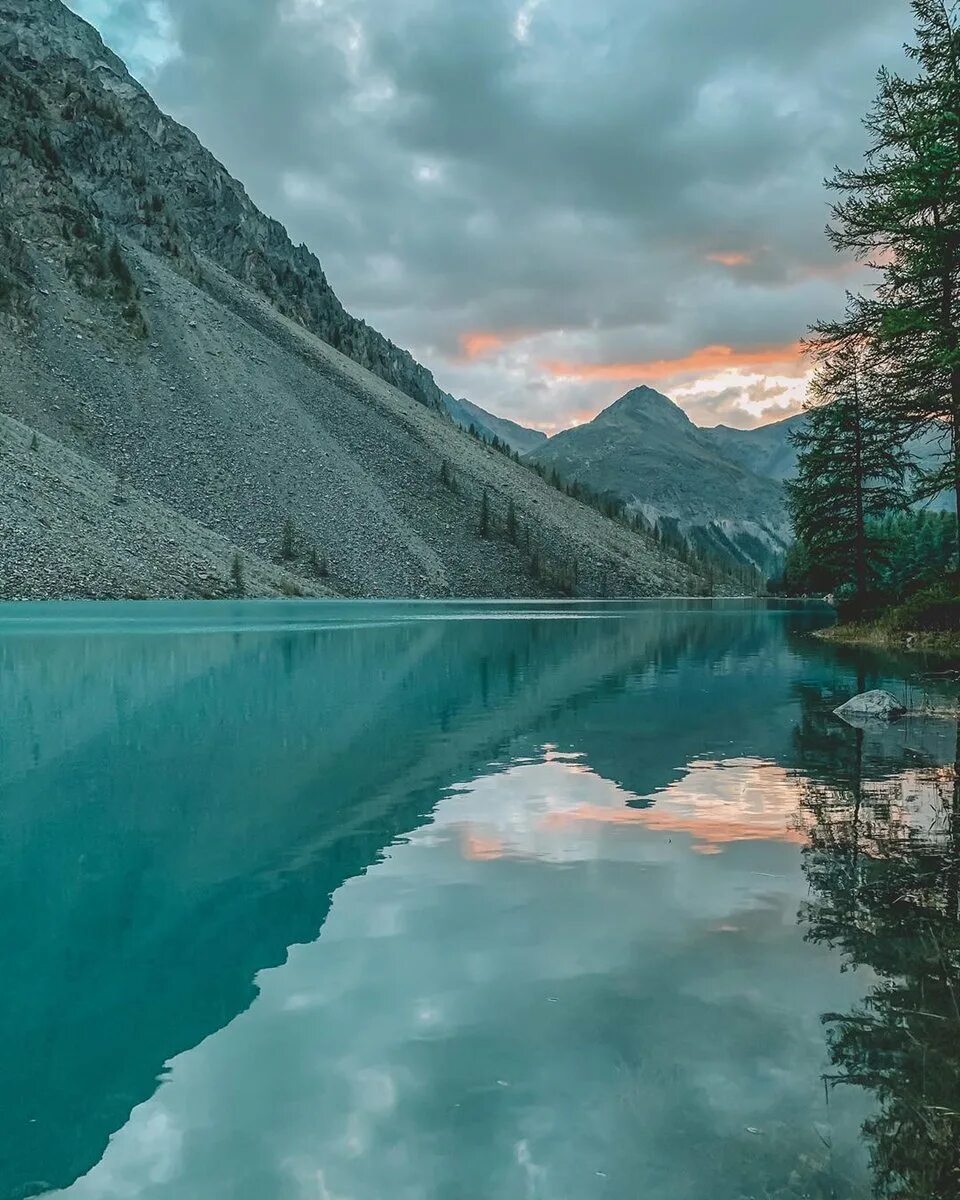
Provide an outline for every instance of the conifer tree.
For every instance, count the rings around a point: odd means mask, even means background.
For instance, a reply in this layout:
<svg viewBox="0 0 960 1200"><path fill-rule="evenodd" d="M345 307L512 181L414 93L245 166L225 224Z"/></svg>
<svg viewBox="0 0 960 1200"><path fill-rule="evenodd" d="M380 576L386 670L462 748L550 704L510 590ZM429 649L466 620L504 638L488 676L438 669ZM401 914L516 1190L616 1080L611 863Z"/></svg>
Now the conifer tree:
<svg viewBox="0 0 960 1200"><path fill-rule="evenodd" d="M930 434L943 449L934 468L920 475L918 495L931 496L950 489L960 515L960 167L960 3L956 0L912 0L917 42L906 50L917 70L909 78L881 70L878 96L864 123L872 140L862 169L838 172L829 185L841 193L828 233L837 250L852 250L879 272L881 279L874 295L854 298L856 320L870 333L889 380L882 401L901 441L919 434ZM820 324L817 333L835 336L837 329Z"/></svg>
<svg viewBox="0 0 960 1200"><path fill-rule="evenodd" d="M292 519L289 515L285 520L282 531L281 538L280 556L283 561L292 561L296 556L296 530Z"/></svg>
<svg viewBox="0 0 960 1200"><path fill-rule="evenodd" d="M811 345L820 363L812 385L806 425L792 436L798 451L797 477L788 485L788 504L797 540L834 586L853 579L858 612L863 610L869 587L868 563L874 542L867 522L902 506L905 459L892 435L885 407L884 380L872 359L869 343L859 331L848 329L835 340L825 335Z"/></svg>
<svg viewBox="0 0 960 1200"><path fill-rule="evenodd" d="M314 546L311 550L309 558L309 566L313 574L318 578L325 578L329 576L329 564L326 556L321 557Z"/></svg>
<svg viewBox="0 0 960 1200"><path fill-rule="evenodd" d="M234 554L231 564L231 581L234 593L238 597L245 596L246 588L244 564L242 557L239 552Z"/></svg>
<svg viewBox="0 0 960 1200"><path fill-rule="evenodd" d="M485 488L482 495L479 529L480 536L485 539L489 537L491 525L489 500L487 491Z"/></svg>
<svg viewBox="0 0 960 1200"><path fill-rule="evenodd" d="M511 544L516 545L518 538L518 523L515 505L512 498L508 503L506 522L506 531L507 537Z"/></svg>

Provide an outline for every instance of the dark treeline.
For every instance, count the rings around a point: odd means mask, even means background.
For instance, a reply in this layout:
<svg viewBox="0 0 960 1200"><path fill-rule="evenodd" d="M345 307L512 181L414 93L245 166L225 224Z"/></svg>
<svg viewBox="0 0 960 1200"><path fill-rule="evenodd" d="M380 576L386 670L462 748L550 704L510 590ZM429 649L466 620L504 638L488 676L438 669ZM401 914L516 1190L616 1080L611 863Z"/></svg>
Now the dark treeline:
<svg viewBox="0 0 960 1200"><path fill-rule="evenodd" d="M834 591L856 616L914 598L914 616L923 623L924 603L915 599L926 587L935 625L957 611L960 490L960 17L957 0L912 0L916 29L915 44L906 50L912 69L903 76L881 70L876 100L865 121L871 143L859 170L839 170L829 184L838 195L827 234L838 251L852 252L876 272L869 294L848 294L844 318L814 325L807 346L817 366L804 429L795 435L799 475L789 486L789 504L797 541L781 584L796 590ZM953 517L917 512L917 508L946 492L952 497Z"/></svg>

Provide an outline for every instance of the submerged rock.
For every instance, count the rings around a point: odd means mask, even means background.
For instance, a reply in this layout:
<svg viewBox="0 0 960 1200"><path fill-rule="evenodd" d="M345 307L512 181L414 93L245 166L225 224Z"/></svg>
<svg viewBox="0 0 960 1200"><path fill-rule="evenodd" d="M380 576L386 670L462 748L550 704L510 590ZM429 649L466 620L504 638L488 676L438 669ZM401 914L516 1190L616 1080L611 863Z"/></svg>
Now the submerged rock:
<svg viewBox="0 0 960 1200"><path fill-rule="evenodd" d="M856 718L872 718L884 720L891 720L902 715L907 711L904 705L890 693L884 690L871 690L854 697L833 711L843 719Z"/></svg>

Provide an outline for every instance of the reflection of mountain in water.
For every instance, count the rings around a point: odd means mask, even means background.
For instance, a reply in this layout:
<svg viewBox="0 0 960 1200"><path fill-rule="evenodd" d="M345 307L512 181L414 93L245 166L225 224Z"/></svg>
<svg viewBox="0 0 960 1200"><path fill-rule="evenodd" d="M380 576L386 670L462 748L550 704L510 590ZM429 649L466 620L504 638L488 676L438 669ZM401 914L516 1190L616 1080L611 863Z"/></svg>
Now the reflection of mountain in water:
<svg viewBox="0 0 960 1200"><path fill-rule="evenodd" d="M19 1098L0 1172L0 1195L30 1178L65 1185L98 1160L108 1136L153 1089L164 1062L230 1021L256 995L255 973L283 961L289 944L315 939L336 887L374 862L385 845L423 822L444 790L488 766L554 744L582 754L594 770L642 798L671 783L691 759L734 752L792 763L798 686L838 684L836 666L809 660L787 631L820 617L708 606L642 609L631 620L424 622L294 633L8 640L2 648L4 728L0 935L7 961L19 964L4 993L7 1028L20 1031L6 1058L8 1095Z"/></svg>
<svg viewBox="0 0 960 1200"><path fill-rule="evenodd" d="M850 1012L824 1015L833 1070L830 1085L852 1084L871 1092L878 1107L863 1129L871 1151L876 1196L898 1200L953 1200L960 1195L960 737L955 723L933 721L912 731L926 738L930 755L898 743L896 730L835 728L829 753L825 753L824 729L808 715L799 738L810 774L804 786L803 810L809 838L804 867L812 895L801 914L809 939L840 949L849 965L868 968L877 979L863 1003ZM948 758L942 751L947 735L954 746Z"/></svg>

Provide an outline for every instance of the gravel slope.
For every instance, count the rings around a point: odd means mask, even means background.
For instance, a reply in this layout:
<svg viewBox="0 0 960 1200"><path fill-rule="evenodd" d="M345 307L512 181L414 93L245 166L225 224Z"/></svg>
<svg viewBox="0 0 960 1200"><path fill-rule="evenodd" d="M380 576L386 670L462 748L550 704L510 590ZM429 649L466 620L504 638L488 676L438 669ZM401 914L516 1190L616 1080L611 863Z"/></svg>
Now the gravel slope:
<svg viewBox="0 0 960 1200"><path fill-rule="evenodd" d="M215 597L237 594L232 571L237 548L227 540L140 493L124 488L120 504L116 477L58 443L9 418L0 416L0 527L3 531L3 550L0 556L0 594L4 599ZM327 595L319 581L299 578L246 552L241 556L245 596Z"/></svg>
<svg viewBox="0 0 960 1200"><path fill-rule="evenodd" d="M186 280L158 257L127 243L123 249L140 285L150 331L146 340L131 337L108 309L79 293L41 242L28 245L35 257L38 316L28 331L0 326L0 407L114 474L125 474L139 491L260 558L276 559L287 520L295 529L296 572L305 575L312 555L329 562L329 587L340 594L379 596L536 596L556 593L558 573L575 569L578 595L652 595L689 592L697 587L686 567L660 552L654 542L623 529L545 484L534 472L476 442L439 414L376 377L274 309L270 303L205 261L203 287ZM517 546L506 536L510 504L516 514ZM489 537L480 536L484 492L490 516ZM440 477L445 462L451 487Z"/></svg>

